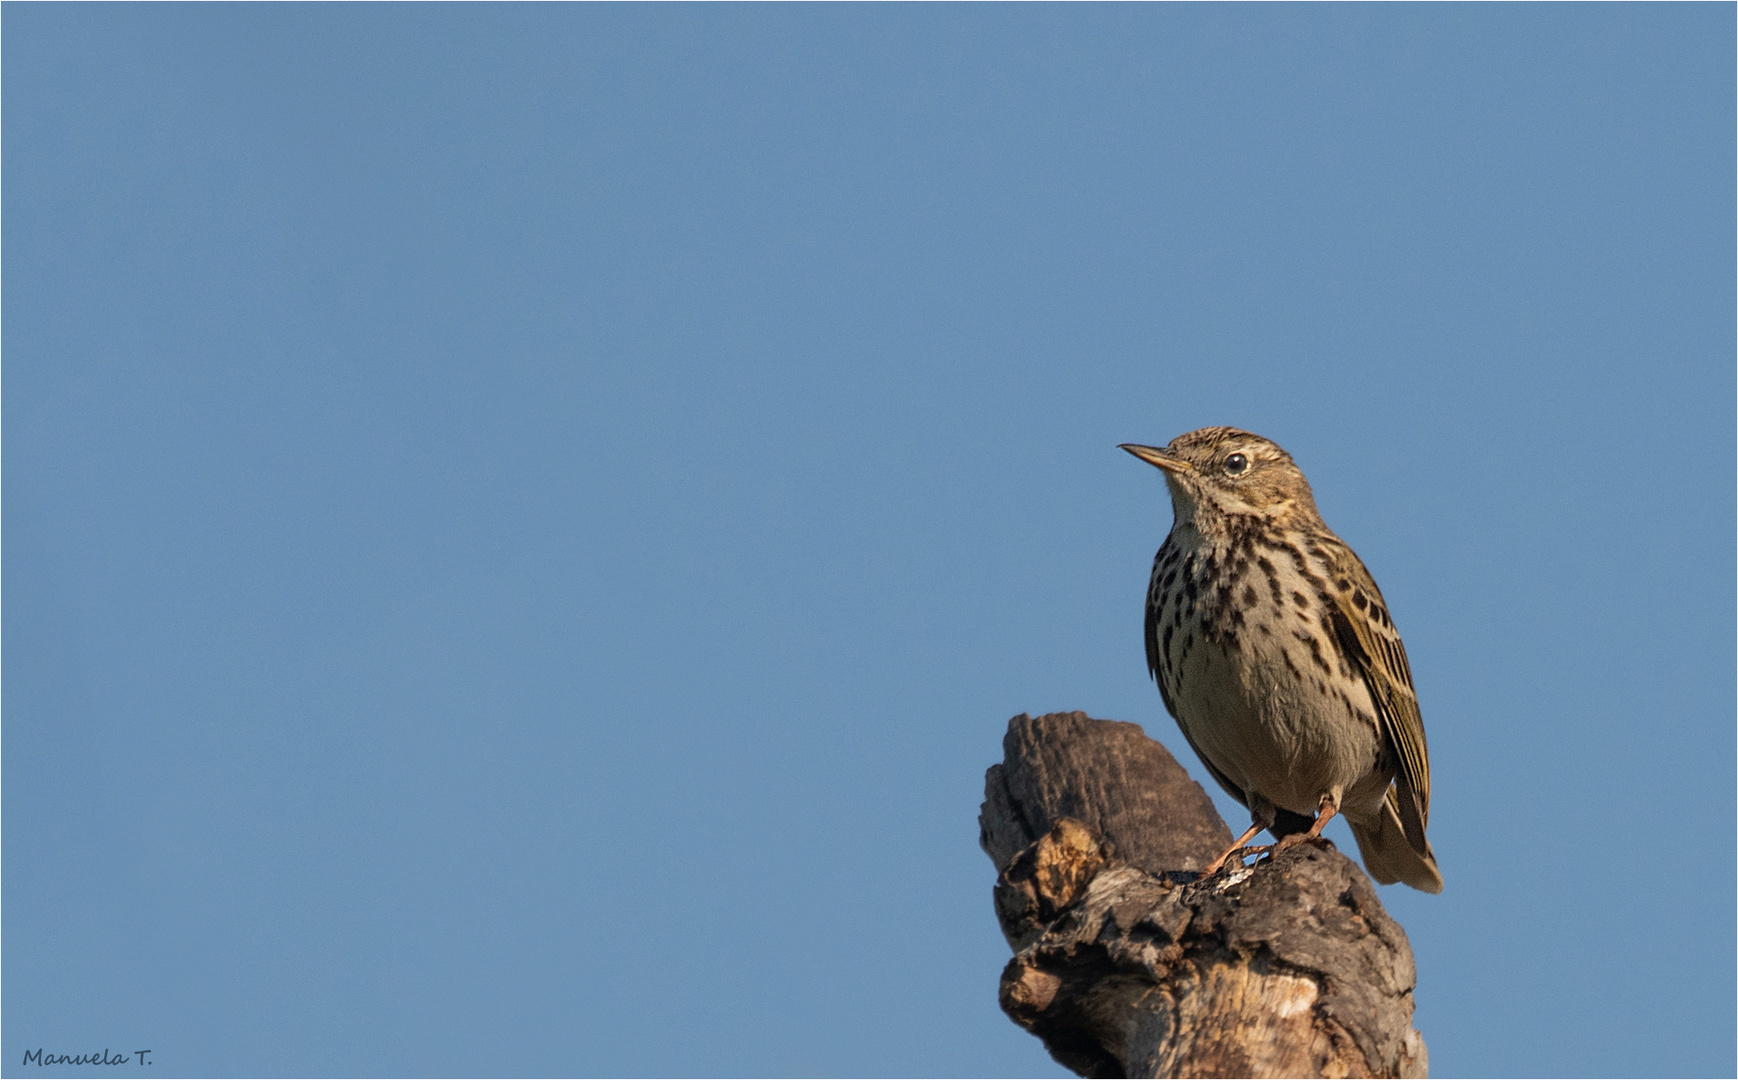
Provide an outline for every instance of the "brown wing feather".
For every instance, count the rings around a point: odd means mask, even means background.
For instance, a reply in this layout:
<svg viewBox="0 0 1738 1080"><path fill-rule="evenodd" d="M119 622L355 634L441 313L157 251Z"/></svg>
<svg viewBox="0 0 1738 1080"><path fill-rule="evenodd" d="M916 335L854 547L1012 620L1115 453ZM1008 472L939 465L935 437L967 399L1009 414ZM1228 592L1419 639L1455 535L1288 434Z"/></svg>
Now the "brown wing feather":
<svg viewBox="0 0 1738 1080"><path fill-rule="evenodd" d="M1394 801L1410 845L1422 855L1427 849L1424 833L1429 816L1430 780L1426 738L1404 648L1377 587L1366 568L1349 549L1339 547L1335 575L1353 587L1339 590L1333 594L1335 608L1330 614L1342 647L1366 683L1397 765L1398 798Z"/></svg>

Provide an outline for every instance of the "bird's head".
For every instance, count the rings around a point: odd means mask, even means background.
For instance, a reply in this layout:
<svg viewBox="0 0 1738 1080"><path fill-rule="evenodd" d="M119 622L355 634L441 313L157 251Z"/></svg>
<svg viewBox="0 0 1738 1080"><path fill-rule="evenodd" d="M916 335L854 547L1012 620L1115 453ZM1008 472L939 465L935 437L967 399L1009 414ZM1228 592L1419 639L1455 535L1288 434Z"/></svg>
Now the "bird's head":
<svg viewBox="0 0 1738 1080"><path fill-rule="evenodd" d="M1163 470L1178 523L1199 523L1242 514L1282 519L1294 515L1315 518L1317 513L1309 484L1288 453L1270 440L1246 431L1227 427L1208 427L1180 435L1164 448L1124 443L1120 448Z"/></svg>

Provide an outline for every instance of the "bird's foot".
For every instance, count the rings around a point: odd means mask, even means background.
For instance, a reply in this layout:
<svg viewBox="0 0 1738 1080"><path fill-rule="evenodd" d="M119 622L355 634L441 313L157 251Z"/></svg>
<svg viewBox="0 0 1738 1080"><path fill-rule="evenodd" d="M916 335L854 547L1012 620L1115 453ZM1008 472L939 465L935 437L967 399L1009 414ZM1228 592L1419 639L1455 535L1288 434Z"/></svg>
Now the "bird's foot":
<svg viewBox="0 0 1738 1080"><path fill-rule="evenodd" d="M1271 849L1271 857L1276 857L1280 854L1295 847L1308 843L1325 850L1333 848L1332 842L1326 838L1312 833L1305 832L1291 834L1280 839Z"/></svg>
<svg viewBox="0 0 1738 1080"><path fill-rule="evenodd" d="M1273 845L1248 845L1237 849L1233 854L1233 858L1240 864L1246 859L1252 857L1258 857L1270 853L1273 849Z"/></svg>
<svg viewBox="0 0 1738 1080"><path fill-rule="evenodd" d="M1271 845L1235 845L1223 853L1199 874L1196 881L1204 881L1234 866L1241 868L1244 864L1244 860L1253 856L1258 856L1268 853L1271 849Z"/></svg>

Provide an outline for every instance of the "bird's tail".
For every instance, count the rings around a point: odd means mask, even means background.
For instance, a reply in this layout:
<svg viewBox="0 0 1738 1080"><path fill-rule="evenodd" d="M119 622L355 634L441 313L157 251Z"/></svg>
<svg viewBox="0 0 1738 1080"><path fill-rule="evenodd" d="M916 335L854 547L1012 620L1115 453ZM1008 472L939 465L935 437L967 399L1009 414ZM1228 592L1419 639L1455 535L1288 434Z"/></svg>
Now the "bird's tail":
<svg viewBox="0 0 1738 1080"><path fill-rule="evenodd" d="M1348 822L1357 841L1365 869L1379 883L1390 884L1398 881L1425 892L1435 894L1442 892L1443 880L1428 842L1423 841L1424 853L1418 853L1407 839L1394 803L1395 791L1391 788L1375 821Z"/></svg>

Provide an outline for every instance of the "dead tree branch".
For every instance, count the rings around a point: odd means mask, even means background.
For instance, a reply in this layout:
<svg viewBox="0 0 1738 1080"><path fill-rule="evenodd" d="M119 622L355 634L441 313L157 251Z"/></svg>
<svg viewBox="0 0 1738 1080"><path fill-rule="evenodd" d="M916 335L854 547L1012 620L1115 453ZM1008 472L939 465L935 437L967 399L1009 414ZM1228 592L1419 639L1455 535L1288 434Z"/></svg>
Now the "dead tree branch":
<svg viewBox="0 0 1738 1080"><path fill-rule="evenodd" d="M1040 1038L1056 1060L1084 1077L1424 1077L1425 1044L1411 1025L1415 972L1407 938L1378 902L1373 886L1355 864L1333 849L1303 844L1275 860L1196 883L1197 872L1232 840L1204 791L1163 748L1133 724L1093 720L1079 712L1012 719L1004 742L1005 760L989 769L980 821L982 845L1000 871L994 894L997 919L1016 954L1002 973L1000 1003L1011 1019Z"/></svg>

